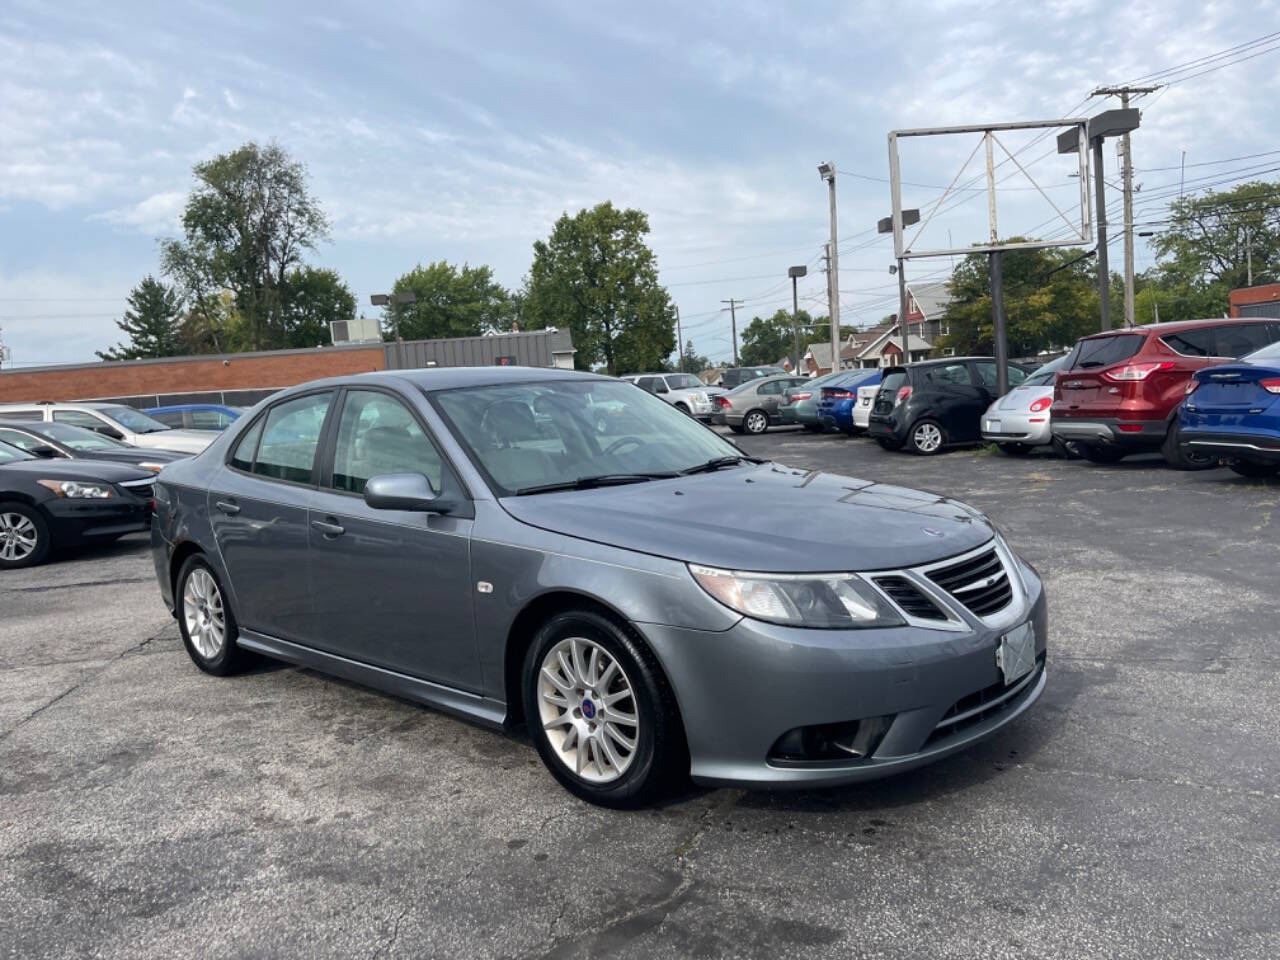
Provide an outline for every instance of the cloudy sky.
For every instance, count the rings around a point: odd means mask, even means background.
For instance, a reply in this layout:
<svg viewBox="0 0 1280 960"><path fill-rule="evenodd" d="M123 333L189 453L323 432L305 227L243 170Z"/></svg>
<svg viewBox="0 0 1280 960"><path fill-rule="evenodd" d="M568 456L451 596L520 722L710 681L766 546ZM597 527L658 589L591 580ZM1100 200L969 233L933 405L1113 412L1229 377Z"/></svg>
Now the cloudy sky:
<svg viewBox="0 0 1280 960"><path fill-rule="evenodd" d="M532 246L561 214L608 199L647 211L662 277L685 316L685 336L714 358L729 354L729 317L719 312L721 298L747 298L746 316L788 304L787 265L810 264L800 297L813 308L826 298L817 258L827 231L827 198L815 164L829 158L838 167L841 302L844 322L871 323L896 307L890 243L874 236L874 222L889 211L886 134L891 129L1084 115L1105 108L1087 94L1097 84L1131 81L1253 41L1280 26L1280 3L1189 0L982 2L610 2L258 3L91 3L6 0L0 16L0 323L17 365L84 360L118 339L114 325L130 287L158 267L156 237L174 234L193 164L249 140L276 141L305 163L334 230L312 261L339 270L363 303L416 263L437 260L492 264L501 283L516 288L528 269ZM1142 101L1143 125L1134 142L1139 219L1157 219L1169 193L1255 174L1280 176L1280 50L1261 44L1157 79L1182 79ZM904 144L905 204L929 210L949 183L964 188L947 198L916 248L981 241L987 230L980 151L965 165L978 141L957 137ZM999 231L1063 236L1081 203L1073 165L1027 135L1006 135L1001 153ZM922 259L909 265L909 277L939 276L948 262Z"/></svg>

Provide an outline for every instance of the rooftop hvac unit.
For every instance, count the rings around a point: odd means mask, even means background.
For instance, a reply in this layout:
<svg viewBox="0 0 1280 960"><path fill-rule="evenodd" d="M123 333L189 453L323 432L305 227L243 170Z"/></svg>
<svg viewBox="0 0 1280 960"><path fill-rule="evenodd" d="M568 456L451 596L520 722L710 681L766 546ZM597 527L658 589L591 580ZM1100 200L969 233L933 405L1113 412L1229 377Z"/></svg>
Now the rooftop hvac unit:
<svg viewBox="0 0 1280 960"><path fill-rule="evenodd" d="M379 317L361 317L348 321L330 321L331 338L334 344L382 342L382 335Z"/></svg>

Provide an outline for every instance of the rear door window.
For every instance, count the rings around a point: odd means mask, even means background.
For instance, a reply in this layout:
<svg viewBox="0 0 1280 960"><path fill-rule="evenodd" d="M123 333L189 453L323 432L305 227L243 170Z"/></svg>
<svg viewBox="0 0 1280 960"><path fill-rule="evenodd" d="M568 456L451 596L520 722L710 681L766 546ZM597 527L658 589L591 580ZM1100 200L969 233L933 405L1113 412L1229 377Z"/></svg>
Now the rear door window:
<svg viewBox="0 0 1280 960"><path fill-rule="evenodd" d="M955 363L941 364L924 369L926 382L934 386L943 387L953 387L958 385L969 386L974 384L967 364L963 362ZM994 381L995 364L991 362L992 376Z"/></svg>
<svg viewBox="0 0 1280 960"><path fill-rule="evenodd" d="M150 413L149 416L168 426L175 428L181 428L184 426L183 413L180 411L172 411L170 412Z"/></svg>
<svg viewBox="0 0 1280 960"><path fill-rule="evenodd" d="M1206 357L1215 355L1214 332L1212 328L1201 328L1181 331L1164 335L1160 338L1165 345L1181 355L1191 357Z"/></svg>
<svg viewBox="0 0 1280 960"><path fill-rule="evenodd" d="M1215 329L1215 356L1233 358L1239 358L1260 349L1274 341L1272 325L1263 323L1223 324Z"/></svg>
<svg viewBox="0 0 1280 960"><path fill-rule="evenodd" d="M885 375L879 388L883 391L894 393L901 387L906 385L908 377L906 371L900 370Z"/></svg>
<svg viewBox="0 0 1280 960"><path fill-rule="evenodd" d="M66 423L92 430L102 432L108 427L104 420L86 412L76 411L54 411L53 418L55 422Z"/></svg>
<svg viewBox="0 0 1280 960"><path fill-rule="evenodd" d="M1110 366L1127 360L1139 352L1146 339L1146 333L1126 333L1105 337L1086 338L1078 342L1062 369L1078 369Z"/></svg>
<svg viewBox="0 0 1280 960"><path fill-rule="evenodd" d="M252 472L269 478L298 483L310 483L322 428L332 397L331 392L296 398L276 405L268 413Z"/></svg>

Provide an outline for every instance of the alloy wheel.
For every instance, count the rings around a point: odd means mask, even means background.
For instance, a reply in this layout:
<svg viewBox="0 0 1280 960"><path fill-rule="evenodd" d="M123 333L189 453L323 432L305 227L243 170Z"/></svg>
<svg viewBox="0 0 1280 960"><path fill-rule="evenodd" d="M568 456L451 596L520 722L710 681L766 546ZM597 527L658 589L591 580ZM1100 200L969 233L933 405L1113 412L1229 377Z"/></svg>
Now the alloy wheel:
<svg viewBox="0 0 1280 960"><path fill-rule="evenodd" d="M574 774L592 783L601 784L615 781L625 773L635 757L640 730L638 704L630 681L621 665L603 646L583 637L569 637L552 646L543 658L538 679L538 702L543 731L557 758Z"/></svg>
<svg viewBox="0 0 1280 960"><path fill-rule="evenodd" d="M917 449L925 453L932 453L939 449L943 440L941 430L934 423L925 422L916 427L913 433L913 442Z"/></svg>
<svg viewBox="0 0 1280 960"><path fill-rule="evenodd" d="M36 527L28 517L15 512L0 513L0 559L12 562L23 560L29 557L37 548L39 537Z"/></svg>
<svg viewBox="0 0 1280 960"><path fill-rule="evenodd" d="M768 426L768 418L764 413L757 411L753 411L745 417L744 425L749 433L755 434L764 433Z"/></svg>
<svg viewBox="0 0 1280 960"><path fill-rule="evenodd" d="M223 650L226 634L226 621L222 595L211 574L201 566L195 566L187 577L183 592L183 609L184 623L191 642L200 656L208 660L214 659Z"/></svg>

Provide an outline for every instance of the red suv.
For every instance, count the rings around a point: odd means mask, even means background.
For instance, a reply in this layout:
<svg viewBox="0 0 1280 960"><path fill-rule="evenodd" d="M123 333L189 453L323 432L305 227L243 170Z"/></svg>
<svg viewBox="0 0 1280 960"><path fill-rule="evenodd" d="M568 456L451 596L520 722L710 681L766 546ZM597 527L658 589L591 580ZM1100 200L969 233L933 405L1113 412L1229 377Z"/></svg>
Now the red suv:
<svg viewBox="0 0 1280 960"><path fill-rule="evenodd" d="M1170 465L1183 470L1214 466L1215 458L1178 449L1176 413L1195 371L1228 361L1280 339L1280 321L1261 319L1223 319L1164 323L1097 334L1080 340L1057 374L1052 411L1052 431L1055 439L1074 443L1086 459L1099 463L1113 463L1132 453L1161 451Z"/></svg>

